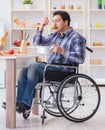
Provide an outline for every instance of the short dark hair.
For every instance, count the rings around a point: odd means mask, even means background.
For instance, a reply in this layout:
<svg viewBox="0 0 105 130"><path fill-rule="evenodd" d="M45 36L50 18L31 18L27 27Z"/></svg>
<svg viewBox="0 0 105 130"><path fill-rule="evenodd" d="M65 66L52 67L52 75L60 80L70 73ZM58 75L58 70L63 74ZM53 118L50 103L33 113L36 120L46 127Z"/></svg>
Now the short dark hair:
<svg viewBox="0 0 105 130"><path fill-rule="evenodd" d="M60 15L64 22L65 21L67 20L68 22L68 27L70 24L70 20L71 22L70 14L69 16L68 12L64 11L60 11L62 10L53 12L53 17L56 15Z"/></svg>

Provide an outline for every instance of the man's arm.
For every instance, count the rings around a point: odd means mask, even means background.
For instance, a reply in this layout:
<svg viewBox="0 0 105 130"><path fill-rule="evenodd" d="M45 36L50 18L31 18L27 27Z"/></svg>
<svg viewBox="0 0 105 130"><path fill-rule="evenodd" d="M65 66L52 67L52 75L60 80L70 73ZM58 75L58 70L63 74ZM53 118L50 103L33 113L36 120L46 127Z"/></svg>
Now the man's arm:
<svg viewBox="0 0 105 130"><path fill-rule="evenodd" d="M64 49L62 48L58 45L54 45L51 49L52 52L62 54L60 55L64 55Z"/></svg>
<svg viewBox="0 0 105 130"><path fill-rule="evenodd" d="M42 34L44 27L49 23L48 18L45 17L40 25L40 26L37 31L33 38L33 45L41 45L39 44L44 45L49 45L47 46L51 45L52 38L53 40L56 35L56 32L51 34L46 37L43 37Z"/></svg>
<svg viewBox="0 0 105 130"><path fill-rule="evenodd" d="M43 17L45 18L43 19L41 25L40 23L39 31L41 31L42 32L45 26L48 25L49 21L47 17Z"/></svg>

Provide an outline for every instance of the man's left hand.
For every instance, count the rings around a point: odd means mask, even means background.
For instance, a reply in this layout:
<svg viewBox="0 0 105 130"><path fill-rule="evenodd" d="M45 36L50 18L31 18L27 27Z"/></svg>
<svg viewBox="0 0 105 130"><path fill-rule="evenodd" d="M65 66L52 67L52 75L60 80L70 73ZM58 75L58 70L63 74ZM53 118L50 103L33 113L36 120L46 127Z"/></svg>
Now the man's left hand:
<svg viewBox="0 0 105 130"><path fill-rule="evenodd" d="M62 48L58 45L54 45L54 46L51 50L52 52L62 54L63 56L64 53L64 49Z"/></svg>

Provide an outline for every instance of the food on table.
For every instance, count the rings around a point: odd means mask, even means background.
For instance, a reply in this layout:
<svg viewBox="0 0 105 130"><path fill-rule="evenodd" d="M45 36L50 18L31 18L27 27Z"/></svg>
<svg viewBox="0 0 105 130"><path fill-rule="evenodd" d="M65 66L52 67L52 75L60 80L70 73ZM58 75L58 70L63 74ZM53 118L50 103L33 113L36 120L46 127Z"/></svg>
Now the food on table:
<svg viewBox="0 0 105 130"><path fill-rule="evenodd" d="M10 54L14 54L15 51L12 49L11 49L7 52Z"/></svg>

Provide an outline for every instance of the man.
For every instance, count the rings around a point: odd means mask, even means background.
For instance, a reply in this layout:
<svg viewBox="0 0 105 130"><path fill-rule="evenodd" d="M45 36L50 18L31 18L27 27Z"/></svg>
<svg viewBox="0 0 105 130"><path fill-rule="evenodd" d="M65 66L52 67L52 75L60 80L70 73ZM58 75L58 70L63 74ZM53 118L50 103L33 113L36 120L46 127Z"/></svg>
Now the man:
<svg viewBox="0 0 105 130"><path fill-rule="evenodd" d="M74 31L72 27L70 27L70 21L71 21L70 17L68 13L64 11L55 11L53 14L53 25L55 29L55 32L51 34L47 37L43 37L42 34L44 27L49 24L49 21L47 17L44 18L42 22L33 39L33 43L35 46L38 45L47 45L51 46L51 55L48 56L47 63L54 63L69 64L74 66L75 65L81 64L84 62L85 56L85 52L86 42L85 38L76 32ZM18 79L18 86L16 102L16 106L18 107L17 111L21 113L22 111L22 114L26 110L30 109L31 105L32 105L32 101L35 87L38 82L42 81L44 68L46 64L46 63L40 63L36 62L31 64L26 68L23 68L20 73ZM64 70L60 68L52 67L51 67L48 69L59 71L74 71L72 70L68 70L64 68Z"/></svg>

